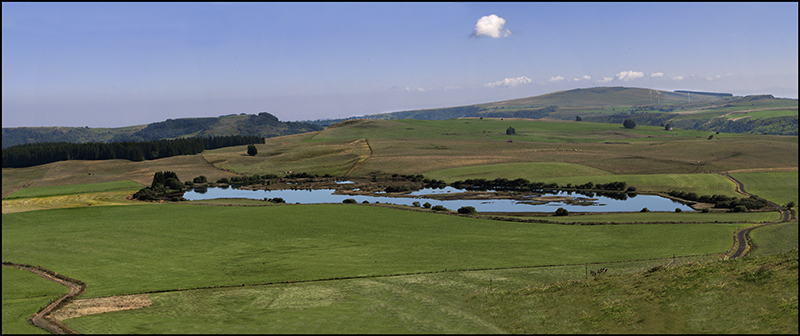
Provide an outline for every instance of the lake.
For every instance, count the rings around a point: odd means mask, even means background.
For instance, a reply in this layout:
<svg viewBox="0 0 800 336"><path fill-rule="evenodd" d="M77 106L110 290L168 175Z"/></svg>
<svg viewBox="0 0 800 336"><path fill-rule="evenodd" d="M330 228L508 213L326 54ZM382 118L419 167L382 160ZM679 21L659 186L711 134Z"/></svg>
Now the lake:
<svg viewBox="0 0 800 336"><path fill-rule="evenodd" d="M639 195L622 200L601 196L593 196L594 201L589 205L568 204L561 202L551 202L544 204L528 204L523 200L501 199L490 199L474 200L470 199L450 200L439 200L425 197L425 195L462 192L467 191L450 187L439 189L427 188L413 192L404 197L369 196L365 195L344 195L334 194L335 189L293 190L247 190L232 188L216 188L207 188L205 192L194 190L186 192L183 197L189 200L204 200L222 198L244 198L261 200L265 198L281 198L288 203L310 204L327 203L340 203L347 198L355 199L359 204L363 201L408 205L418 201L421 205L428 201L432 206L441 205L450 210L456 210L463 206L472 206L479 212L553 212L560 207L572 212L637 212L646 207L651 211L668 211L673 212L677 207L683 211L694 211L691 207L664 197L652 195ZM545 193L540 196L570 196L578 198L584 198L588 197L572 192L563 191L556 193Z"/></svg>

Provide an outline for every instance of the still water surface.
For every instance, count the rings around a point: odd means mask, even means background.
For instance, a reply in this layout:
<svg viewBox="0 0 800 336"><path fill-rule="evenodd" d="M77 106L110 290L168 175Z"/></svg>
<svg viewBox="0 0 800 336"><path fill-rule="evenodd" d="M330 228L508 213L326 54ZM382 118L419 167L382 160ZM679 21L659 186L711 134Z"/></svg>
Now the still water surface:
<svg viewBox="0 0 800 336"><path fill-rule="evenodd" d="M396 197L353 195L336 195L334 189L296 190L246 190L231 188L207 188L206 192L193 190L185 193L183 197L189 200L204 200L220 198L246 198L250 199L281 198L288 203L313 204L324 203L340 203L344 200L350 198L355 199L359 204L363 201L408 205L418 201L421 205L428 201L432 206L441 205L450 210L456 210L463 206L471 206L480 212L553 212L560 207L572 212L637 212L646 207L652 211L675 211L676 207L684 211L694 211L693 209L679 202L653 195L638 195L623 201L602 196L595 196L596 201L591 205L574 205L557 202L535 205L522 203L518 200L502 199L480 200L438 200L424 197L424 195L462 192L466 190L447 187L442 189L434 189L428 188L413 192L407 197ZM568 196L584 198L585 196L569 192L541 194L543 196Z"/></svg>

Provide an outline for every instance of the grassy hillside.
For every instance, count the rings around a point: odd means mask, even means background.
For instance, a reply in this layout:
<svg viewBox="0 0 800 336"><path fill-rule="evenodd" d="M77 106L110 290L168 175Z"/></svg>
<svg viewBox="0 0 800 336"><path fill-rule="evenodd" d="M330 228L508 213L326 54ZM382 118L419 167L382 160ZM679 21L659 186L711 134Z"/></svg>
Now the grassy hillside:
<svg viewBox="0 0 800 336"><path fill-rule="evenodd" d="M738 97L727 94L693 92L690 98L686 92L674 92L639 88L617 87L597 87L562 91L537 96L498 102L434 109L412 110L363 116L359 118L391 120L406 119L439 120L470 117L517 118L575 120L580 116L584 122L621 123L625 119L633 119L638 125L663 126L669 124L676 128L732 133L797 135L798 128L797 115L798 101L794 99L781 99L766 95ZM318 125L327 126L346 119L316 121ZM735 114L742 114L743 118L730 118Z"/></svg>

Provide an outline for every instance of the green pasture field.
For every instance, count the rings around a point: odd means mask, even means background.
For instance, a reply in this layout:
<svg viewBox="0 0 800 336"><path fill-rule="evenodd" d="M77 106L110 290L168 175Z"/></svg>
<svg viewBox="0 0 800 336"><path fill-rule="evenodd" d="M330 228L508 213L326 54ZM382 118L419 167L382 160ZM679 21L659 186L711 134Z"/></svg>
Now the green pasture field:
<svg viewBox="0 0 800 336"><path fill-rule="evenodd" d="M40 187L26 188L13 193L4 199L10 199L28 197L37 197L74 194L121 189L139 189L143 187L143 184L128 180L121 181L94 183L45 187Z"/></svg>
<svg viewBox="0 0 800 336"><path fill-rule="evenodd" d="M469 166L426 172L425 176L429 178L451 182L459 180L474 179L478 178L493 179L502 177L511 179L524 178L530 181L538 181L543 178L575 176L584 176L611 175L611 173L597 169L578 164L561 162L537 162L533 163L511 163Z"/></svg>
<svg viewBox="0 0 800 336"><path fill-rule="evenodd" d="M798 109L787 109L785 110L775 110L757 111L742 113L729 114L724 117L733 119L736 118L741 118L747 116L753 119L767 118L771 117L790 116L798 116Z"/></svg>
<svg viewBox="0 0 800 336"><path fill-rule="evenodd" d="M296 205L261 207L208 207L183 204L148 204L137 206L91 207L3 214L2 257L10 261L38 265L86 282L89 288L84 297L94 297L211 286L458 270L629 260L673 256L724 253L731 248L731 233L743 224L695 224L572 226L491 221L450 215L413 212L361 205Z"/></svg>
<svg viewBox="0 0 800 336"><path fill-rule="evenodd" d="M24 270L2 266L2 308L3 312L2 323L2 334L48 334L48 332L38 327L32 325L27 321L34 313L49 303L50 300L55 299L69 292L69 288L54 282L45 279L34 273Z"/></svg>
<svg viewBox="0 0 800 336"><path fill-rule="evenodd" d="M70 319L65 322L80 331L87 333L318 333L503 333L509 332L494 325L490 316L472 308L471 298L478 293L489 293L490 283L492 292L523 289L527 287L582 280L587 276L585 265L553 267L455 272L326 281L232 288L221 288L148 294L154 305L146 308ZM678 258L674 263L671 259L663 260L588 265L594 270L604 267L609 269L608 275L628 274L645 270L658 265L675 265L701 261L710 258Z"/></svg>
<svg viewBox="0 0 800 336"><path fill-rule="evenodd" d="M731 176L743 183L745 191L776 203L780 205L785 205L790 202L794 202L798 205L798 171L792 172L772 172L750 173L732 173Z"/></svg>
<svg viewBox="0 0 800 336"><path fill-rule="evenodd" d="M507 216L512 217L539 219L556 222L568 223L603 222L611 224L611 223L676 222L702 222L711 223L718 222L722 223L733 222L763 223L776 221L780 219L780 212L774 212L720 213L712 212L706 213L685 211L678 213L673 212L625 213L601 214L584 213L580 215L571 214L566 216L527 217L521 216Z"/></svg>
<svg viewBox="0 0 800 336"><path fill-rule="evenodd" d="M792 249L797 250L798 246L798 221L775 224L760 227L749 232L751 238L756 246L751 252L751 256L764 256Z"/></svg>

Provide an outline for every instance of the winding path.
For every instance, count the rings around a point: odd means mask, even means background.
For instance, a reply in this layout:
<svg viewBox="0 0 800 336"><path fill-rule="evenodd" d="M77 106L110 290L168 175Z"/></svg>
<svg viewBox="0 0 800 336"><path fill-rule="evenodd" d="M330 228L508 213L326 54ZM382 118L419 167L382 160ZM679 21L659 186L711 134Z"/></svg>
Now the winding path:
<svg viewBox="0 0 800 336"><path fill-rule="evenodd" d="M792 217L790 212L774 202L767 201L779 210L781 214L781 219L778 221L764 224L760 224L739 230L736 234L734 244L738 248L730 256L731 260L745 255L748 252L752 243L749 239L748 233L752 230L764 226L779 223L788 222ZM746 192L742 183L726 173L721 173L721 175L725 176L736 184L736 192L740 193L747 196L752 196L751 194Z"/></svg>
<svg viewBox="0 0 800 336"><path fill-rule="evenodd" d="M11 267L26 270L37 274L48 280L70 287L70 292L58 299L51 302L44 308L40 311L34 314L29 320L35 325L56 334L79 334L78 332L59 322L51 318L51 314L62 306L67 302L77 296L86 292L86 285L82 282L59 274L41 267L3 261L2 265L6 267Z"/></svg>

